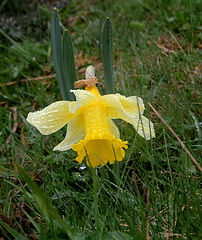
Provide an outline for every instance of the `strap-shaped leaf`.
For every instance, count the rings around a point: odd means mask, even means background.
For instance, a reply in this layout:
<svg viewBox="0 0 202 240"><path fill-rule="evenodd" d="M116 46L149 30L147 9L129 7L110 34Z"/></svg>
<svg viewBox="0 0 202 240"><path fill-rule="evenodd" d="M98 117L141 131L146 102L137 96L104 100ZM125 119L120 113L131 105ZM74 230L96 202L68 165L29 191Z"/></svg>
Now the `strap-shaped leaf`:
<svg viewBox="0 0 202 240"><path fill-rule="evenodd" d="M55 66L56 73L60 88L61 93L64 100L73 100L74 98L72 94L69 90L70 90L71 86L67 80L67 77L65 77L64 67L65 67L63 63L63 55L62 44L62 40L59 23L58 18L57 10L55 7L52 15L51 32L51 38L53 55Z"/></svg>
<svg viewBox="0 0 202 240"><path fill-rule="evenodd" d="M16 238L18 234L18 232L17 232L3 221L3 220L0 219L0 225L7 230L9 234L11 234L16 240Z"/></svg>
<svg viewBox="0 0 202 240"><path fill-rule="evenodd" d="M32 195L34 195L37 205L40 207L40 214L43 216L47 223L52 224L53 224L52 221L57 221L57 223L62 229L69 237L68 239L72 239L73 240L78 239L76 236L76 232L71 226L69 222L64 221L53 206L50 200L41 190L37 185L24 170L24 169L17 165L17 167L21 174L25 180L29 188L32 192Z"/></svg>
<svg viewBox="0 0 202 240"><path fill-rule="evenodd" d="M111 22L109 18L106 18L105 22L104 23L103 33L102 52L103 65L104 75L105 82L107 90L107 93L115 93L114 79L113 60L113 50L112 31L112 26ZM110 172L109 171L109 176L111 180L114 184L118 186L120 177L119 163L117 162L112 166L115 176ZM117 122L115 119L115 124L117 124Z"/></svg>
<svg viewBox="0 0 202 240"><path fill-rule="evenodd" d="M63 40L63 62L65 79L67 83L68 90L73 89L74 83L77 79L77 75L75 65L73 49L72 43L68 30L65 30ZM74 95L72 94L73 99L70 100L74 100Z"/></svg>
<svg viewBox="0 0 202 240"><path fill-rule="evenodd" d="M103 61L104 77L108 93L115 93L114 79L113 62L113 54L112 31L112 27L111 22L109 18L106 18L105 23L104 21L103 36L102 55Z"/></svg>

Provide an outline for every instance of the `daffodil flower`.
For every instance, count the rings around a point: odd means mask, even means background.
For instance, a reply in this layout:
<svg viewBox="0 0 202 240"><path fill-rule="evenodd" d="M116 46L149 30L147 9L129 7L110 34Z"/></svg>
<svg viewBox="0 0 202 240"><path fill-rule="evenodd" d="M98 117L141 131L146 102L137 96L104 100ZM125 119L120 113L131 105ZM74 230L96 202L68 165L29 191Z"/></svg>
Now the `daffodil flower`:
<svg viewBox="0 0 202 240"><path fill-rule="evenodd" d="M144 108L143 100L141 98L134 96L126 97L119 94L110 94L101 96L96 85L90 86L88 83L85 90L71 90L74 94L76 98L76 101L58 101L51 104L42 110L28 114L27 121L38 129L42 134L47 135L57 131L67 124L67 131L65 139L52 150L66 151L72 148L78 155L75 160L81 163L85 157L88 165L94 168L99 165L104 166L108 161L111 165L116 161L114 160L121 161L125 155L124 149L128 149L127 141L121 141L119 131L112 119L121 119L133 125L139 135L148 140L155 136L153 125L147 118L143 116ZM91 66L86 69L86 79L91 79L95 78L94 73L94 68Z"/></svg>

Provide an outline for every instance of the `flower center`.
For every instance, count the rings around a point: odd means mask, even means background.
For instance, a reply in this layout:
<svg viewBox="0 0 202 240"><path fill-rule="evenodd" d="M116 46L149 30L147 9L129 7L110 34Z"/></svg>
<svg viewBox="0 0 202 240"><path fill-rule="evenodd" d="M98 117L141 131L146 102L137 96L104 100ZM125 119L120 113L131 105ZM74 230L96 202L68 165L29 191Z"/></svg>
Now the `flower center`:
<svg viewBox="0 0 202 240"><path fill-rule="evenodd" d="M85 90L90 92L94 94L96 97L100 97L101 95L97 87L96 86L95 84L92 88L87 86L86 85Z"/></svg>

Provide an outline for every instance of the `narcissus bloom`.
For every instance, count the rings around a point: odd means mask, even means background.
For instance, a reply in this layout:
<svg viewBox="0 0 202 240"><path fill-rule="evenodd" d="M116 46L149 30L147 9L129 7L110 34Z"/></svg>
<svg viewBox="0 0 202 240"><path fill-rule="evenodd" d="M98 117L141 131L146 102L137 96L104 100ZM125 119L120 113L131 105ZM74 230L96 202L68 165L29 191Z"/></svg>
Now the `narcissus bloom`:
<svg viewBox="0 0 202 240"><path fill-rule="evenodd" d="M101 96L96 86L89 86L89 83L85 90L71 90L74 94L76 98L76 101L59 101L51 104L42 110L28 114L27 121L38 129L42 134L47 135L55 132L67 124L67 131L65 139L53 149L56 150L65 151L72 148L78 155L76 159L80 164L86 156L87 165L94 167L101 165L102 166L108 162L112 165L115 160L120 161L124 158L125 154L124 149L128 149L127 141L121 141L119 131L112 119L121 119L133 125L139 135L143 137L147 140L155 136L153 125L147 118L143 116L144 106L142 99L136 96L126 97L119 94L110 94ZM92 70L92 66L87 67L86 78L91 80L94 76L94 70Z"/></svg>

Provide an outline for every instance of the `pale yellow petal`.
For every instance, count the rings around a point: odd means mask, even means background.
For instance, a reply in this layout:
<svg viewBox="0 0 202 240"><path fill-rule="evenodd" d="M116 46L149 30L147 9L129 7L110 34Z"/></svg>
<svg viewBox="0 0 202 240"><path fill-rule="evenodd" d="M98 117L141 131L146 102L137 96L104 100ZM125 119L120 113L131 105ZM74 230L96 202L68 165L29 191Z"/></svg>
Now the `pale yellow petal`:
<svg viewBox="0 0 202 240"><path fill-rule="evenodd" d="M76 103L76 105L71 107L69 112L76 113L76 111L80 108L88 105L95 102L96 100L96 96L92 93L88 91L84 90L71 90L71 92L73 92L76 98L77 105Z"/></svg>
<svg viewBox="0 0 202 240"><path fill-rule="evenodd" d="M70 121L67 126L67 131L65 139L52 150L56 151L54 150L64 151L68 150L72 148L72 145L77 143L81 140L84 139L85 135L85 131L83 121L83 117L80 115Z"/></svg>
<svg viewBox="0 0 202 240"><path fill-rule="evenodd" d="M147 140L152 139L150 138L155 137L154 126L153 128L153 123L151 122L146 118L142 115L144 111L144 105L142 99L134 96L130 97L127 98L118 94L112 95L114 94L109 94L111 95L106 95L101 97L100 100L107 110L108 117L112 119L116 119L119 118L133 125L137 132L143 137Z"/></svg>
<svg viewBox="0 0 202 240"><path fill-rule="evenodd" d="M120 138L120 132L118 128L114 122L112 121L114 120L109 119L109 126L111 134L113 134L117 140L118 139Z"/></svg>
<svg viewBox="0 0 202 240"><path fill-rule="evenodd" d="M138 134L143 137L147 140L148 140L155 137L155 133L153 124L150 120L143 116L140 116L140 119L139 117L137 118L133 118L133 125L135 128Z"/></svg>
<svg viewBox="0 0 202 240"><path fill-rule="evenodd" d="M101 103L106 107L108 111L109 117L114 118L114 119L119 117L116 116L118 108L119 109L122 109L125 113L126 114L131 117L135 117L138 115L142 115L144 111L145 108L144 107L143 100L140 98L135 96L127 97L123 96L119 94L109 94L101 97L100 98Z"/></svg>
<svg viewBox="0 0 202 240"><path fill-rule="evenodd" d="M27 117L27 121L32 125L36 127L42 134L47 135L55 132L61 128L77 115L70 112L68 108L76 106L76 102L64 101L59 101L54 103L53 103L43 109L39 111L29 113Z"/></svg>
<svg viewBox="0 0 202 240"><path fill-rule="evenodd" d="M132 116L136 116L138 114L142 115L145 109L144 104L142 99L136 96L134 96L126 97L119 94L115 94L116 98L119 100L121 104L123 109L127 112L128 115Z"/></svg>

